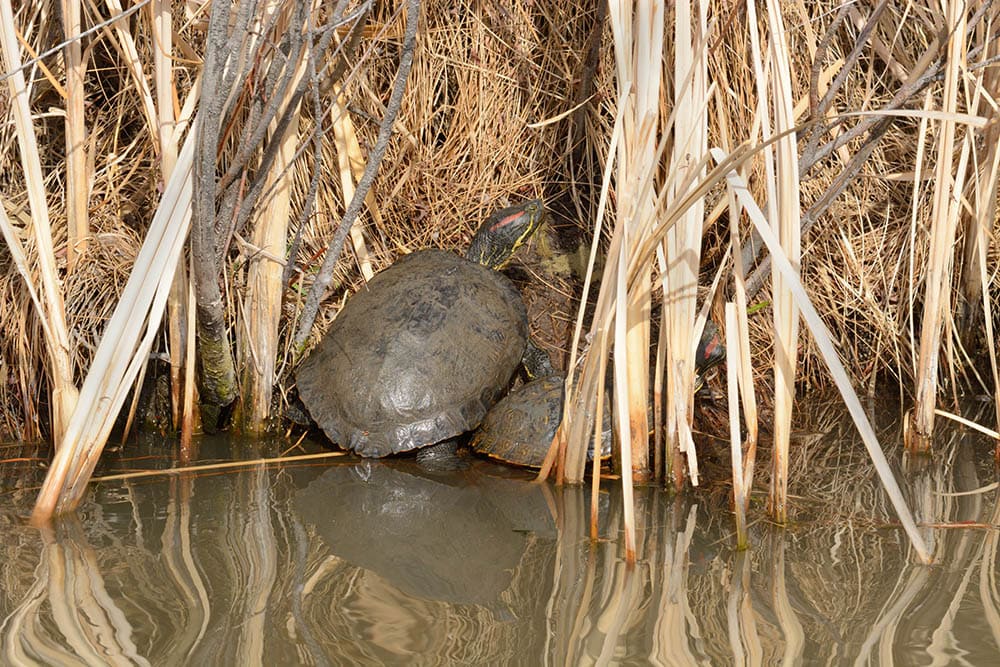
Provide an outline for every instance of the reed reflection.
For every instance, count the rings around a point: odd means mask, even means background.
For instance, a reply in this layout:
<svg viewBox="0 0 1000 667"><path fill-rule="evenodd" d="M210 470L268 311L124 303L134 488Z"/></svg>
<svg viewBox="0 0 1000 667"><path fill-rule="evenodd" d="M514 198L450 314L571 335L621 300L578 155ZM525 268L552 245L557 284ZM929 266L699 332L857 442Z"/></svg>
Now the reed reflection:
<svg viewBox="0 0 1000 667"><path fill-rule="evenodd" d="M34 583L12 613L5 619L2 630L5 662L18 665L39 664L75 665L79 664L144 665L150 664L138 651L133 635L133 628L127 616L108 590L97 553L89 544L79 520L74 517L57 521L39 530L42 543Z"/></svg>
<svg viewBox="0 0 1000 667"><path fill-rule="evenodd" d="M463 473L430 475L407 461L277 469L101 484L78 520L63 520L40 532L18 521L18 493L0 496L0 620L0 662L7 664L527 664L565 665L614 664L710 665L833 662L893 664L988 658L1000 648L1000 597L997 577L1000 507L989 449L964 432L947 434L933 460L896 460L937 562L929 568L916 563L866 461L829 414L817 435L799 445L792 526L782 530L764 522L758 506L751 505L751 550L737 553L726 488L678 498L656 487L636 493L637 564L625 564L620 489L606 481L599 497L599 540L589 540L589 490L540 485L497 466L476 463Z"/></svg>

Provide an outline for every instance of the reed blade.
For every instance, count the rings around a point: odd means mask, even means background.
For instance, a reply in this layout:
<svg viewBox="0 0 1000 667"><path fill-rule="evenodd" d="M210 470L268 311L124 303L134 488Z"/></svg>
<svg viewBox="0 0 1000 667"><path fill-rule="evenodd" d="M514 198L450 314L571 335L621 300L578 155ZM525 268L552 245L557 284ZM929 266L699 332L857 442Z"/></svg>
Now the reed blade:
<svg viewBox="0 0 1000 667"><path fill-rule="evenodd" d="M769 203L769 219L777 226L782 250L798 274L801 251L801 230L797 143L793 108L794 102L791 86L791 65L781 6L770 0L767 4L767 21L770 35L769 66L772 75L769 99L773 105L775 134L780 135L774 146L774 186L770 189L775 196ZM796 304L782 273L772 266L773 314L775 329L775 353L774 442L770 505L772 516L777 523L786 523L788 516L787 499L788 463L796 368L799 315Z"/></svg>
<svg viewBox="0 0 1000 667"><path fill-rule="evenodd" d="M739 330L735 305L727 302L725 310L727 357L726 361L732 471L732 477L734 493L734 510L736 519L737 549L743 550L749 548L746 517L747 501L749 490L744 471L742 444L740 433L740 421L738 393L739 389L739 370L743 363L741 347L738 342Z"/></svg>
<svg viewBox="0 0 1000 667"><path fill-rule="evenodd" d="M192 131L186 141L118 304L106 327L81 390L77 404L37 499L32 515L33 523L45 524L55 515L73 511L82 498L86 484L102 451L115 419L148 353L159 327L174 274L190 226L192 189L192 169L195 135Z"/></svg>
<svg viewBox="0 0 1000 667"><path fill-rule="evenodd" d="M62 289L56 262L42 164L29 105L29 94L21 61L16 28L10 0L1 0L0 5L0 38L6 71L10 73L6 79L10 100L10 112L14 120L21 166L24 174L30 208L32 227L36 249L41 287L38 303L43 307L38 313L39 319L45 319L49 330L47 351L51 393L53 441L59 443L75 406L78 394L73 378L69 337Z"/></svg>
<svg viewBox="0 0 1000 667"><path fill-rule="evenodd" d="M914 410L913 433L905 440L910 451L926 451L930 449L938 389L938 374L942 330L954 256L954 245L959 212L962 173L954 168L953 157L957 127L956 121L946 118L941 121L937 134L937 150L931 213L930 251L926 271L925 294L916 382L916 402ZM963 64L966 60L965 47L966 3L951 1L945 3L945 17L949 41L942 96L942 111L947 114L958 112L959 107L959 95L963 77Z"/></svg>
<svg viewBox="0 0 1000 667"><path fill-rule="evenodd" d="M67 272L73 272L79 257L85 253L90 234L88 211L89 187L90 179L87 166L87 154L88 136L85 119L85 94L84 83L87 68L79 35L81 31L81 0L62 0L62 21L66 44L63 49L66 72L66 113L65 156L67 223L68 229L67 252Z"/></svg>

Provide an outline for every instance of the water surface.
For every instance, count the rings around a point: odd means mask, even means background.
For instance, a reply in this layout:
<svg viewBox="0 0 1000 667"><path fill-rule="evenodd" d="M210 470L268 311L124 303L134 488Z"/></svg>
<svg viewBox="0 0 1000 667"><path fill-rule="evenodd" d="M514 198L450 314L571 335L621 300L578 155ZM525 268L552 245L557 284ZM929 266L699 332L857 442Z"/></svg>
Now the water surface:
<svg viewBox="0 0 1000 667"><path fill-rule="evenodd" d="M276 466L96 483L76 520L62 520L42 532L24 524L43 471L38 460L0 464L0 664L316 664L499 665L660 664L994 664L1000 648L1000 582L997 575L1000 514L990 441L966 431L944 428L931 460L902 460L895 421L880 424L880 435L936 561L931 567L918 564L852 429L837 409L817 407L795 441L792 480L794 524L782 530L766 522L762 495L754 498L751 551L734 551L724 456L708 443L702 449L704 488L678 498L654 487L637 492L638 563L630 568L623 560L620 488L611 480L601 487L599 541L589 541L589 493L532 483L529 475L481 461L459 474L429 474L407 459L386 463L343 458L320 464ZM170 465L171 442L143 441L105 459L105 472ZM205 440L201 442L203 459L259 456L286 444Z"/></svg>

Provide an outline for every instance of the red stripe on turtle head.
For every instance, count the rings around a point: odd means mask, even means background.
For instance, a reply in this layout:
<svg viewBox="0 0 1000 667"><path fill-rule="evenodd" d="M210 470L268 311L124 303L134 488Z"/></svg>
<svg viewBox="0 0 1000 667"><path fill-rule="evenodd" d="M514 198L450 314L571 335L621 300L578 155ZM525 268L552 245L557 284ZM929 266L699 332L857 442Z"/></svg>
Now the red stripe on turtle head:
<svg viewBox="0 0 1000 667"><path fill-rule="evenodd" d="M717 336L713 336L713 337L706 347L705 350L705 356L706 358L710 357L719 346L721 342Z"/></svg>
<svg viewBox="0 0 1000 667"><path fill-rule="evenodd" d="M501 219L489 228L490 232L494 232L515 222L525 214L524 210L519 210Z"/></svg>

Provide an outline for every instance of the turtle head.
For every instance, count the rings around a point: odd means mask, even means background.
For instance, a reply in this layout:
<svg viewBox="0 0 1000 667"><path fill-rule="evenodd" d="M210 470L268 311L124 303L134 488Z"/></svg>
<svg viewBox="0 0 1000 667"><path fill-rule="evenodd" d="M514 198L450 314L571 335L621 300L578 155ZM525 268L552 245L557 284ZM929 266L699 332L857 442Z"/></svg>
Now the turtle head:
<svg viewBox="0 0 1000 667"><path fill-rule="evenodd" d="M710 369L724 360L726 356L726 351L721 339L720 333L717 326L710 320L706 320L702 335L697 348L695 359L696 376L695 387L697 391L703 384L705 376Z"/></svg>
<svg viewBox="0 0 1000 667"><path fill-rule="evenodd" d="M542 201L537 199L497 211L486 220L475 235L466 254L466 258L494 269L501 268L507 263L514 253L539 227L544 217L545 211Z"/></svg>

